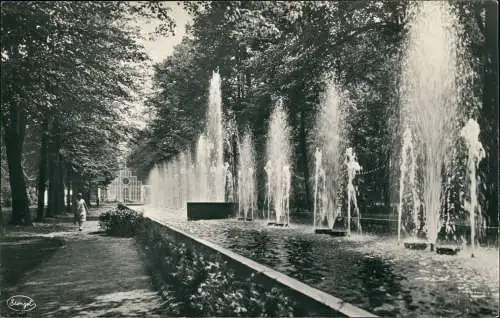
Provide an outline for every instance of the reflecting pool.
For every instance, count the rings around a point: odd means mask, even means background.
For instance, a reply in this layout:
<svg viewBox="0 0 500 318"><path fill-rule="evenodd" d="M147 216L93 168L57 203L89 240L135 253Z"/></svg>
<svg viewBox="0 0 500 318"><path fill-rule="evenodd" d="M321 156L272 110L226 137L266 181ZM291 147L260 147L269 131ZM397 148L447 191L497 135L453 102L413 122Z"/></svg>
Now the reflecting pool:
<svg viewBox="0 0 500 318"><path fill-rule="evenodd" d="M314 234L312 225L291 223L289 228L268 227L265 221L244 222L235 219L192 221L185 220L185 214L162 211L145 208L145 213L196 236L210 241L270 267L359 307L381 316L417 317L433 317L444 316L448 317L471 316L481 317L497 315L499 294L498 248L483 248L475 251L475 258L470 258L470 251L463 251L455 256L439 255L429 251L417 251L409 250L397 244L397 238L392 236L368 235L340 238Z"/></svg>

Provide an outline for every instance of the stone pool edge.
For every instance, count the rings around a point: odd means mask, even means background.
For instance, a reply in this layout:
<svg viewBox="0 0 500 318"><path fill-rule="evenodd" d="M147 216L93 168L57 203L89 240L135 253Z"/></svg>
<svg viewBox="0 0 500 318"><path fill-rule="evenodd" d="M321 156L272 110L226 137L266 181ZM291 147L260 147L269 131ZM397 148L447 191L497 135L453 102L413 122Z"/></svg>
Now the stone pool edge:
<svg viewBox="0 0 500 318"><path fill-rule="evenodd" d="M294 291L295 292L322 304L335 311L349 317L379 317L374 314L346 302L341 299L331 295L312 287L293 278L268 267L209 241L197 237L183 231L163 221L150 216L144 216L148 219L158 224L179 235L187 238L192 241L216 252L232 261L242 265Z"/></svg>

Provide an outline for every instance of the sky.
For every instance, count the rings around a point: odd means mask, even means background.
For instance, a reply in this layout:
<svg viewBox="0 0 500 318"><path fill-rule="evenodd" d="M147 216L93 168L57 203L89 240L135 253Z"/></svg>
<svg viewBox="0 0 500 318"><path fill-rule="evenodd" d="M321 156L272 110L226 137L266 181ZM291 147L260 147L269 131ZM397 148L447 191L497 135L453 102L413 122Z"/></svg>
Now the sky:
<svg viewBox="0 0 500 318"><path fill-rule="evenodd" d="M185 34L185 26L192 21L188 13L176 2L172 1L167 4L172 9L170 13L176 23L175 36L163 37L158 36L154 41L140 41L145 47L147 53L152 58L153 62L160 62L165 58L172 54L175 45L179 44ZM158 23L160 21L153 21L151 22L146 19L140 21L141 28L146 32L152 32Z"/></svg>

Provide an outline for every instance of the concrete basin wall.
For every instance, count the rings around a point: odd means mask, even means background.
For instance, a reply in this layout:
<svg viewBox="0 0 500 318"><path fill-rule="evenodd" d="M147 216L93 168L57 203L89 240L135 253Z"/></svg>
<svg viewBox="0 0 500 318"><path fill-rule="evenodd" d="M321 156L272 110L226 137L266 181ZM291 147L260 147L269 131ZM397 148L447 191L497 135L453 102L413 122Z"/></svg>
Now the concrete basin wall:
<svg viewBox="0 0 500 318"><path fill-rule="evenodd" d="M187 202L187 216L188 220L220 219L223 219L235 216L238 209L238 204L230 202Z"/></svg>
<svg viewBox="0 0 500 318"><path fill-rule="evenodd" d="M186 244L187 247L222 262L226 262L239 276L244 277L254 274L257 282L270 287L280 287L291 298L310 316L335 317L377 317L377 316L331 295L316 289L297 280L229 250L213 243L191 235L166 223L148 216L146 220L146 228L163 233L176 244Z"/></svg>

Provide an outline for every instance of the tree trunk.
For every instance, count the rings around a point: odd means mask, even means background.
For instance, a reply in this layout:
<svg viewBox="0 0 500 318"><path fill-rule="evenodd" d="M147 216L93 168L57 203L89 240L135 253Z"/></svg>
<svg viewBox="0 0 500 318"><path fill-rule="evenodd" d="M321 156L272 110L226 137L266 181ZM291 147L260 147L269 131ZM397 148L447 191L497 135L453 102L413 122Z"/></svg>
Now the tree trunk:
<svg viewBox="0 0 500 318"><path fill-rule="evenodd" d="M53 216L64 211L64 191L63 164L62 157L60 153L61 145L60 129L55 122L52 128L52 139L49 145L49 157L50 161L49 168L49 188L47 216Z"/></svg>
<svg viewBox="0 0 500 318"><path fill-rule="evenodd" d="M52 193L50 193L49 200L52 200L51 208L52 208L51 214L54 215L61 213L60 209L61 179L60 173L61 174L58 156L56 154L55 158L57 158L54 164L54 167L52 176L52 180L53 185L52 189Z"/></svg>
<svg viewBox="0 0 500 318"><path fill-rule="evenodd" d="M60 171L59 170L59 165L57 161L57 156L53 156L50 166L49 184L48 199L48 203L47 216L54 216L58 211L58 205L59 183L59 179L60 181L59 175Z"/></svg>
<svg viewBox="0 0 500 318"><path fill-rule="evenodd" d="M37 216L37 220L40 221L44 218L45 198L45 194L47 177L48 153L48 137L49 139L48 130L48 121L46 118L43 123L42 130L41 142L40 153L39 172L38 179L38 197Z"/></svg>
<svg viewBox="0 0 500 318"><path fill-rule="evenodd" d="M90 203L91 195L91 182L89 179L86 186L86 191L83 193L84 199L87 204L88 207L91 207L91 201Z"/></svg>
<svg viewBox="0 0 500 318"><path fill-rule="evenodd" d="M3 217L2 206L0 206L0 234L4 234L5 230L4 225L4 221Z"/></svg>
<svg viewBox="0 0 500 318"><path fill-rule="evenodd" d="M23 224L27 225L31 225L31 217L29 209L29 203L26 188L26 183L22 166L22 155L26 124L26 114L24 108L11 105L9 106L8 115L5 113L2 117L3 124L5 128L5 132L4 136L5 140L9 174L9 178L12 197L12 217L10 223L17 225Z"/></svg>
<svg viewBox="0 0 500 318"><path fill-rule="evenodd" d="M72 175L71 182L71 187L73 191L73 195L71 197L71 212L75 213L76 201L76 194L81 192L81 188L79 184L75 175Z"/></svg>
<svg viewBox="0 0 500 318"><path fill-rule="evenodd" d="M49 180L47 194L48 192L47 199L47 206L46 215L47 217L51 217L55 214L53 214L54 209L53 205L54 205L53 195L54 191L54 176L55 164L51 155L51 160L49 160L48 175L48 182Z"/></svg>
<svg viewBox="0 0 500 318"><path fill-rule="evenodd" d="M69 164L66 170L67 171L66 176L66 200L66 212L71 212L71 197L72 181L71 176L72 178L71 167Z"/></svg>
<svg viewBox="0 0 500 318"><path fill-rule="evenodd" d="M64 184L65 184L64 180L65 170L64 163L62 155L58 154L58 178L56 196L57 204L56 213L61 213L65 211L65 202L64 197L65 193Z"/></svg>
<svg viewBox="0 0 500 318"><path fill-rule="evenodd" d="M58 177L59 169L59 156L58 154L59 150L56 127L54 125L52 132L52 139L49 145L48 157L49 159L49 179L48 198L47 211L46 215L51 217L55 215L57 211L58 205L57 194L59 189L58 185L59 181L59 175Z"/></svg>
<svg viewBox="0 0 500 318"><path fill-rule="evenodd" d="M101 198L99 196L99 186L97 186L96 189L96 205L98 208L101 204ZM142 201L142 197L141 195L141 199Z"/></svg>
<svg viewBox="0 0 500 318"><path fill-rule="evenodd" d="M238 199L239 201L238 194L238 181L238 163L239 158L238 147L238 143L237 136L233 135L232 140L232 144L233 164L232 168L233 180L233 202L237 202Z"/></svg>
<svg viewBox="0 0 500 318"><path fill-rule="evenodd" d="M300 113L300 135L299 139L302 156L302 160L304 176L304 184L306 204L307 210L311 211L312 210L310 194L310 189L309 178L310 180L309 165L307 143L307 136L305 124L305 112L303 109Z"/></svg>

